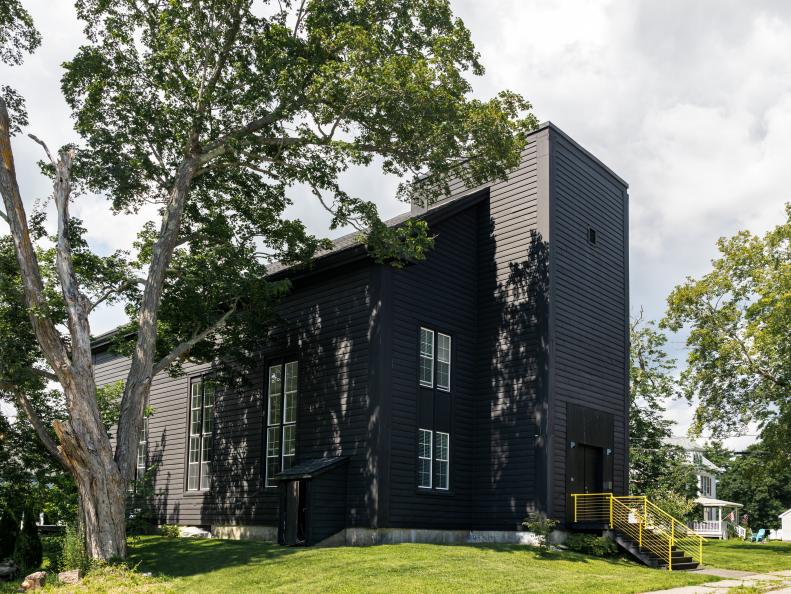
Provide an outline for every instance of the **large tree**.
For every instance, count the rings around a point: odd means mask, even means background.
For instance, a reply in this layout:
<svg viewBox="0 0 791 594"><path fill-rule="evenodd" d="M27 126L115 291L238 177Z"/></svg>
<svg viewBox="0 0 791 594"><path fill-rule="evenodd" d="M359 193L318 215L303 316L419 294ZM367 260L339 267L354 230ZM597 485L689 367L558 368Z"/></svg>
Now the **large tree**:
<svg viewBox="0 0 791 594"><path fill-rule="evenodd" d="M684 497L694 497L696 489L694 469L689 462L683 449L669 442L672 432L673 422L664 416L668 403L677 396L678 387L674 372L677 363L665 350L667 339L653 321L645 320L641 309L640 315L631 321L630 330L631 353L630 360L630 413L629 417L630 443L630 493L663 499L669 492Z"/></svg>
<svg viewBox="0 0 791 594"><path fill-rule="evenodd" d="M675 288L668 298L668 312L662 324L675 331L688 328L688 365L682 375L685 394L690 401L699 400L695 418L695 430L709 429L721 437L742 430L750 421L759 423L765 444L788 464L791 460L791 343L788 336L791 325L791 204L786 204L786 221L761 236L744 231L718 241L719 257L712 261L712 270L698 279L688 278L685 283Z"/></svg>
<svg viewBox="0 0 791 594"><path fill-rule="evenodd" d="M779 460L775 449L760 441L750 446L744 451L734 455L725 463L719 462L726 469L719 478L717 488L718 498L741 503L745 506L742 511L747 514L750 526L756 531L761 528L778 528L780 524L779 515L791 507L791 466L785 460Z"/></svg>
<svg viewBox="0 0 791 594"><path fill-rule="evenodd" d="M446 190L449 178L458 176L471 185L503 176L517 164L528 131L536 127L527 102L507 91L486 102L471 98L470 76L484 72L465 25L453 16L446 0L191 0L77 0L76 8L89 40L67 64L62 86L82 141L52 154L39 139L47 158L44 171L52 177L57 230L45 249L40 212L29 219L16 179L10 135L14 128L4 103L0 103L0 189L19 267L29 327L36 340L36 372L59 383L65 395L66 416L55 424L58 454L73 476L80 494L88 551L96 558L125 557L124 492L134 467L136 443L152 379L188 356L215 361L226 351L241 359L255 351L276 300L289 286L266 280L266 259L305 264L325 243L285 216L295 186L307 187L332 215L332 227L355 225L378 261L423 258L432 241L425 224L411 222L393 230L382 225L372 202L345 192L338 179L350 167L378 162L386 173L404 176L430 174L419 183L402 182L398 194L406 200L431 199ZM102 424L94 381L89 318L97 304L109 301L125 302L130 316L130 368L122 395L115 450ZM159 206L161 222L144 226L132 257L121 253L100 257L90 252L69 209L78 189L106 193L115 211L136 211L148 203ZM53 253L53 266L42 265L41 250Z"/></svg>

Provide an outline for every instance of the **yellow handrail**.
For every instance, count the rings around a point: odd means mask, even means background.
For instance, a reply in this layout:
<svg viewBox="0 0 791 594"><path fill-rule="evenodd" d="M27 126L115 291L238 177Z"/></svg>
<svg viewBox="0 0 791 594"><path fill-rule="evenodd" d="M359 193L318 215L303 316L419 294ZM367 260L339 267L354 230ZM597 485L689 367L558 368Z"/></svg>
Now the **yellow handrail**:
<svg viewBox="0 0 791 594"><path fill-rule="evenodd" d="M669 570L673 570L673 551L678 546L701 565L703 561L703 538L678 520L643 496L615 496L610 493L572 494L574 509L574 522L601 523L627 535L643 550L649 551L664 561Z"/></svg>

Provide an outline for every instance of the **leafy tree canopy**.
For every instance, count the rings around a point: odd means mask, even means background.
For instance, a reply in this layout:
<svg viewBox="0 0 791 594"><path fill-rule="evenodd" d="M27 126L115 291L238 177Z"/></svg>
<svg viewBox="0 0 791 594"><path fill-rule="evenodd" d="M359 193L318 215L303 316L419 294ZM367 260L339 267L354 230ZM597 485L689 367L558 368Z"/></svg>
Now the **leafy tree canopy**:
<svg viewBox="0 0 791 594"><path fill-rule="evenodd" d="M735 455L725 466L725 472L720 476L718 484L718 496L723 499L744 504L743 513L747 514L750 527L755 531L762 528L777 528L781 525L778 515L791 508L791 466L786 461L778 460L776 451L765 443L759 442L748 447L745 452Z"/></svg>
<svg viewBox="0 0 791 594"><path fill-rule="evenodd" d="M699 279L689 278L670 294L664 326L676 332L688 326L688 366L682 374L684 392L688 399L699 398L695 421L696 431L708 428L721 435L737 431L750 421L757 421L765 428L764 437L789 454L789 427L791 423L791 344L788 337L791 326L791 204L787 204L785 221L761 237L744 231L718 241L719 257L712 262L712 270Z"/></svg>
<svg viewBox="0 0 791 594"><path fill-rule="evenodd" d="M678 387L674 377L675 361L664 350L667 339L664 334L657 330L654 322L643 320L642 310L640 316L632 321L630 327L631 352L630 361L630 488L633 494L646 495L659 498L666 503L672 500L696 496L696 481L693 467L688 463L684 450L667 442L672 434L673 422L664 416L668 401L677 396Z"/></svg>

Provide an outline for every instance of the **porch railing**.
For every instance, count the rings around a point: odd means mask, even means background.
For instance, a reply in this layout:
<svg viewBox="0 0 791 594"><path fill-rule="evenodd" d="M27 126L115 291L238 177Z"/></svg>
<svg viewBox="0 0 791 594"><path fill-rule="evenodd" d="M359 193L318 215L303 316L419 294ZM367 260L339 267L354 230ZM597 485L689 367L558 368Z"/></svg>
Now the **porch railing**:
<svg viewBox="0 0 791 594"><path fill-rule="evenodd" d="M652 553L663 561L669 570L673 569L673 551L681 548L698 563L703 564L703 538L693 530L660 508L643 496L615 496L610 493L595 493L593 494L572 494L574 519L574 523L601 523L609 525L610 529L621 532L637 543L639 547Z"/></svg>

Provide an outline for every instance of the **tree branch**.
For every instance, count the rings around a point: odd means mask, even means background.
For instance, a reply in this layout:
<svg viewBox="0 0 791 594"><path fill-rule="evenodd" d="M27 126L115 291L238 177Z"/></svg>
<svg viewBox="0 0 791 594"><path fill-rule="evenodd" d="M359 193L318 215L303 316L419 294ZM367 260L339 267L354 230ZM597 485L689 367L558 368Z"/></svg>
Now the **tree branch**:
<svg viewBox="0 0 791 594"><path fill-rule="evenodd" d="M10 223L8 216L1 210L0 211L0 219L3 219L7 224L11 224Z"/></svg>
<svg viewBox="0 0 791 594"><path fill-rule="evenodd" d="M153 367L152 376L160 372L165 370L178 359L186 354L197 344L206 338L212 332L223 326L228 319L237 309L238 305L238 301L214 323L209 325L205 329L198 333L193 334L191 338L183 342L176 347Z"/></svg>
<svg viewBox="0 0 791 594"><path fill-rule="evenodd" d="M240 28L242 18L241 11L244 2L237 1L236 7L236 11L219 54L214 68L205 86L201 89L198 100L197 111L201 118L208 104L212 93L220 77Z"/></svg>
<svg viewBox="0 0 791 594"><path fill-rule="evenodd" d="M37 434L42 443L51 455L62 465L67 469L70 469L65 458L28 399L21 390L15 389L14 394L17 403L20 409L24 412Z"/></svg>
<svg viewBox="0 0 791 594"><path fill-rule="evenodd" d="M51 368L63 379L70 371L71 364L65 344L54 323L43 312L47 311L47 301L44 295L44 285L38 261L27 223L27 218L17 182L13 155L10 140L10 121L5 102L0 97L0 155L2 162L0 166L0 191L6 207L5 217L9 225L21 274L26 301L32 326L43 353Z"/></svg>

